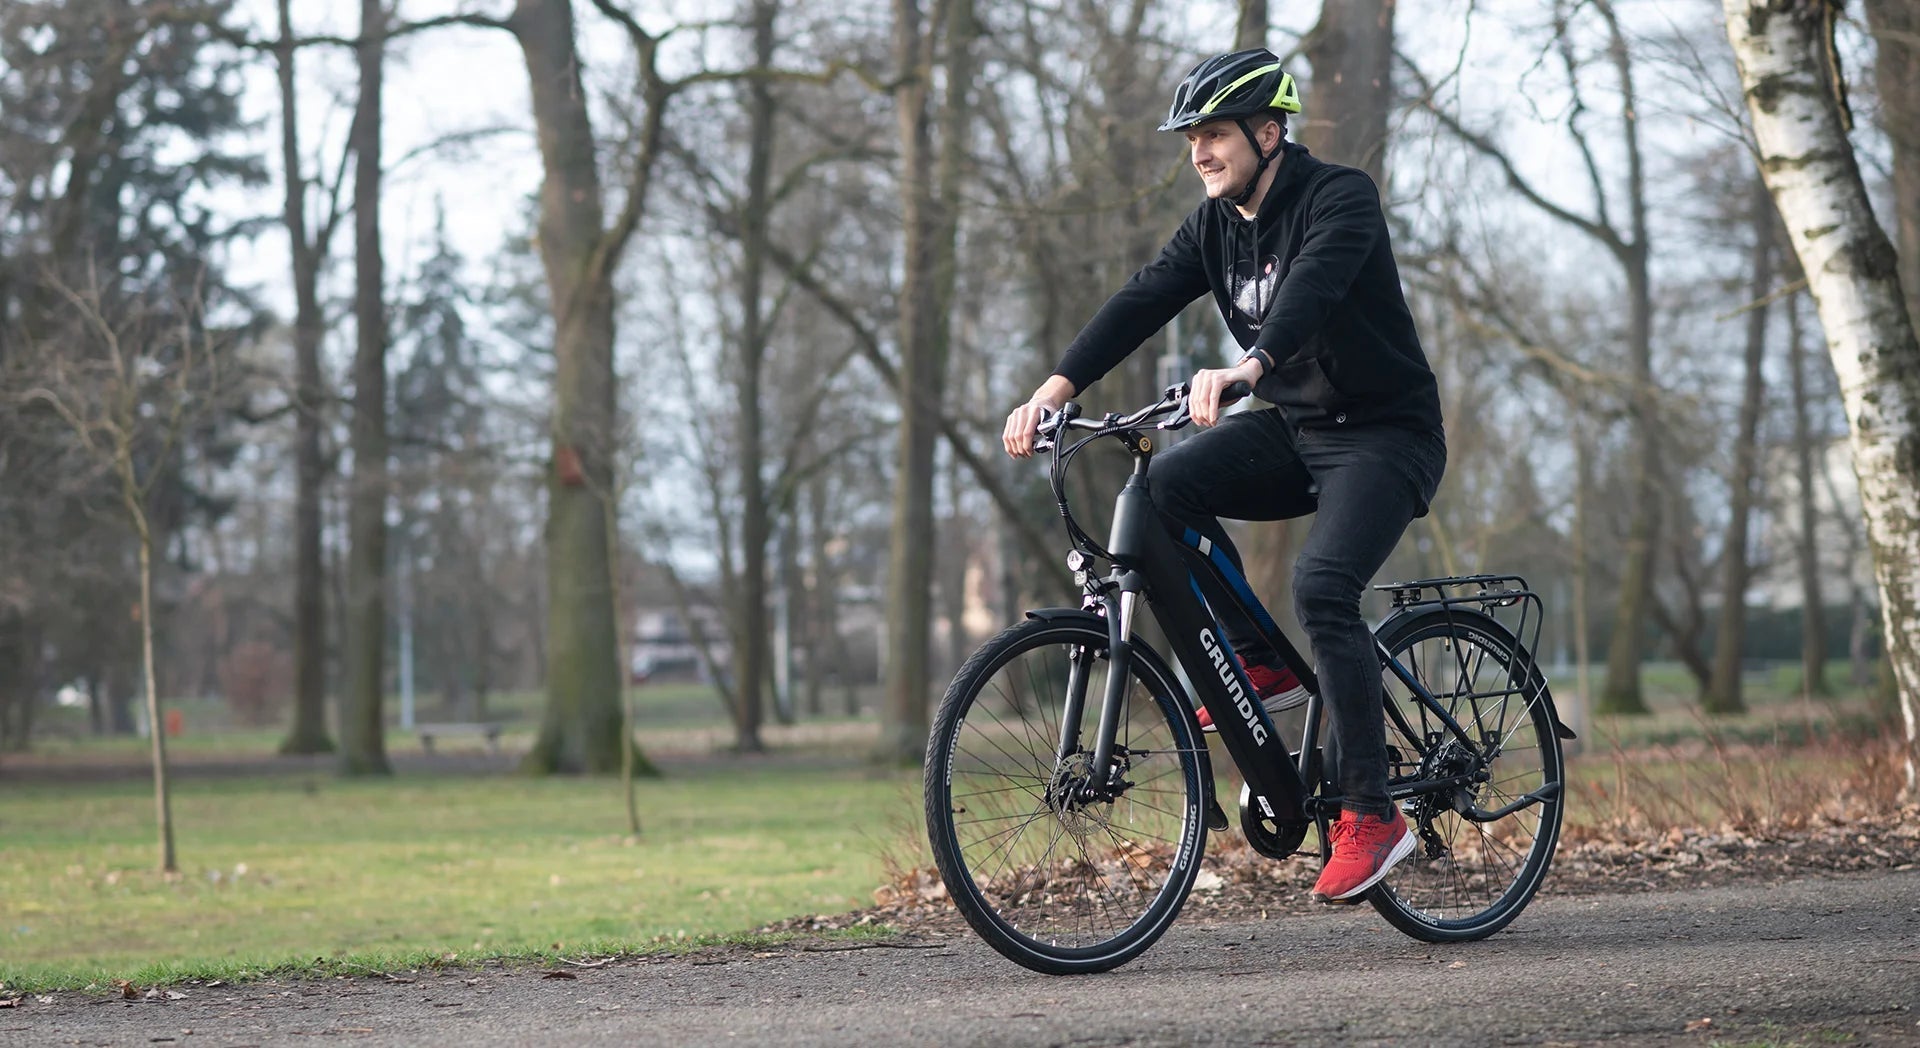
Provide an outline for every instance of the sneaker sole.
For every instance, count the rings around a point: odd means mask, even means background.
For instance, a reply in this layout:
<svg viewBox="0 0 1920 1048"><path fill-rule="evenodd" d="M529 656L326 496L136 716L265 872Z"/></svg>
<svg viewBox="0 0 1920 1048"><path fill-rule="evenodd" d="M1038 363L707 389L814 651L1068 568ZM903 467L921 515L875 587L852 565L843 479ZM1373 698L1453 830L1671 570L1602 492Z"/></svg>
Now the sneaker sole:
<svg viewBox="0 0 1920 1048"><path fill-rule="evenodd" d="M1270 705L1263 703L1264 707L1269 714L1284 712L1305 705L1309 698L1306 694L1292 699L1283 698L1277 702ZM1209 723L1202 726L1201 730L1205 733L1217 733L1218 729L1216 725Z"/></svg>
<svg viewBox="0 0 1920 1048"><path fill-rule="evenodd" d="M1328 897L1316 892L1312 893L1312 898L1320 902L1339 905L1353 905L1359 903L1366 892L1385 878L1394 866L1412 853L1416 844L1415 836L1410 827L1396 844L1381 867L1370 877L1354 888L1338 896Z"/></svg>

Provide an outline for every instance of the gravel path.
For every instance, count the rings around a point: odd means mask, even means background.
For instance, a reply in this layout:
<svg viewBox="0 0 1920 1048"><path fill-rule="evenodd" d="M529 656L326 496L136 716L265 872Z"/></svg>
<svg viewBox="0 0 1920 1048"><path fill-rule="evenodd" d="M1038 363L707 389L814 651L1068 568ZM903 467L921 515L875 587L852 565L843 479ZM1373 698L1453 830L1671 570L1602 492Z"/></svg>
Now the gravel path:
<svg viewBox="0 0 1920 1048"><path fill-rule="evenodd" d="M1011 965L969 935L923 935L865 948L822 942L617 963L555 977L539 969L443 971L378 978L177 987L178 999L106 1000L70 993L0 1011L0 1045L348 1045L499 1044L612 1046L706 1044L858 1045L1523 1044L1920 1045L1920 870L1610 895L1541 898L1510 928L1487 942L1438 948L1402 937L1366 908L1255 920L1183 921L1144 957L1112 974L1078 978L1044 977Z"/></svg>

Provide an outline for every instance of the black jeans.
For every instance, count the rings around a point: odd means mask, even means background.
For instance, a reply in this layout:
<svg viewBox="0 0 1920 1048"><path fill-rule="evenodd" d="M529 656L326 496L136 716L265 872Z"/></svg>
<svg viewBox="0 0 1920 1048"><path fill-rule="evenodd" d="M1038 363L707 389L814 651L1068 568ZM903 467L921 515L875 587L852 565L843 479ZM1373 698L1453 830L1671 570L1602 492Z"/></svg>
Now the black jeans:
<svg viewBox="0 0 1920 1048"><path fill-rule="evenodd" d="M1384 816L1389 813L1381 674L1371 634L1360 613L1360 598L1413 519L1425 514L1446 466L1443 434L1382 426L1290 429L1278 408L1239 413L1174 445L1152 461L1149 480L1154 503L1170 527L1191 526L1224 550L1238 569L1242 559L1217 519L1278 520L1316 513L1292 574L1296 614L1306 632L1324 700L1333 717L1326 758L1347 810ZM1275 661L1276 655L1250 623L1227 609L1214 609L1229 643L1250 664Z"/></svg>

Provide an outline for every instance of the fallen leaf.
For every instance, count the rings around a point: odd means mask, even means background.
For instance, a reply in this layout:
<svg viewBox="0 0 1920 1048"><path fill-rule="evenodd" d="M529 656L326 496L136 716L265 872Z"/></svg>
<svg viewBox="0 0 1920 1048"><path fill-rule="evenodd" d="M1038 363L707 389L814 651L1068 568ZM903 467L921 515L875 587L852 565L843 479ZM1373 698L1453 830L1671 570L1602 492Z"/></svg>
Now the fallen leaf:
<svg viewBox="0 0 1920 1048"><path fill-rule="evenodd" d="M1688 1022L1685 1027L1685 1032L1695 1032L1713 1027L1713 1020L1709 1017L1704 1017L1699 1019Z"/></svg>
<svg viewBox="0 0 1920 1048"><path fill-rule="evenodd" d="M1468 967L1467 962L1457 960L1448 965L1449 969L1464 969Z"/></svg>
<svg viewBox="0 0 1920 1048"><path fill-rule="evenodd" d="M578 977L571 972L563 970L554 970L546 973L541 977L544 979L555 979L574 980Z"/></svg>
<svg viewBox="0 0 1920 1048"><path fill-rule="evenodd" d="M22 999L18 997L11 998L0 998L0 1008L17 1008L20 1004Z"/></svg>
<svg viewBox="0 0 1920 1048"><path fill-rule="evenodd" d="M125 999L137 999L140 994L138 988L133 985L130 981L118 980L114 984L121 991L121 996Z"/></svg>

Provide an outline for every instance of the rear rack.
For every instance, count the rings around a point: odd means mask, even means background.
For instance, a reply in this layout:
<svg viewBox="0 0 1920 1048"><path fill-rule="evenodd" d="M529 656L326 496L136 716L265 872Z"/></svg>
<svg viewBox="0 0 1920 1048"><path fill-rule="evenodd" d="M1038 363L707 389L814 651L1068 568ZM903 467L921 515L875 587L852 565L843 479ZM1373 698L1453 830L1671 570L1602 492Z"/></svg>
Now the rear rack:
<svg viewBox="0 0 1920 1048"><path fill-rule="evenodd" d="M1542 601L1521 576L1484 574L1467 576L1423 579L1375 585L1373 589L1390 593L1394 608L1440 607L1450 615L1455 608L1478 610L1493 619L1519 642L1516 649L1509 652L1506 680L1485 691L1470 682L1463 682L1476 702L1530 693L1537 669L1537 645L1544 617Z"/></svg>

